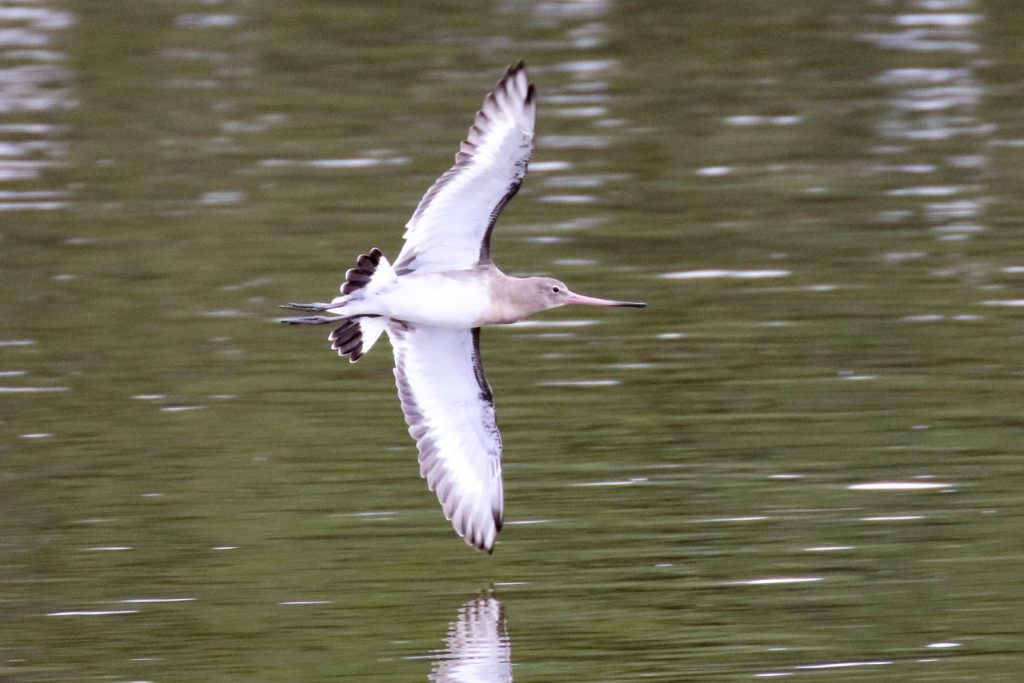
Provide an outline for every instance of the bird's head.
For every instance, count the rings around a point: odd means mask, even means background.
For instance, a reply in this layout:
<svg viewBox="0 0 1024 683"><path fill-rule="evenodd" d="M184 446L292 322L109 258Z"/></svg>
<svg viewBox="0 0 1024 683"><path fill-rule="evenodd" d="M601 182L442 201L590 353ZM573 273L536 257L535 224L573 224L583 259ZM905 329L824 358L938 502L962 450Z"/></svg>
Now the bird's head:
<svg viewBox="0 0 1024 683"><path fill-rule="evenodd" d="M640 308L645 307L646 303L611 300L590 297L574 293L561 281L553 278L541 277L529 278L531 293L531 297L538 305L536 310L544 310L572 304L598 306L635 307Z"/></svg>

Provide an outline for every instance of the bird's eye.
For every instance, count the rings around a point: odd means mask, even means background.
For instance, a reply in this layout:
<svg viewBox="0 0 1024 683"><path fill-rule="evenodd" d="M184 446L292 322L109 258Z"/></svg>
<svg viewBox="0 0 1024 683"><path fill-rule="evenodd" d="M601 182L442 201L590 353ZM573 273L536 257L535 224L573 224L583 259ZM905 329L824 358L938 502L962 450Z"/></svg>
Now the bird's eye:
<svg viewBox="0 0 1024 683"><path fill-rule="evenodd" d="M556 286L553 286L552 288L552 292L554 293L558 293L561 291L560 287Z"/></svg>

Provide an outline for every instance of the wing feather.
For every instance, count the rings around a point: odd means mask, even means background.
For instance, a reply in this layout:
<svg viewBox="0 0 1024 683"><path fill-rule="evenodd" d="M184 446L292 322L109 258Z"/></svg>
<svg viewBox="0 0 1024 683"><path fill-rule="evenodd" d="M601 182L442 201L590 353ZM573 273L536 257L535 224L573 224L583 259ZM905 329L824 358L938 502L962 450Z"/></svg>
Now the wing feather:
<svg viewBox="0 0 1024 683"><path fill-rule="evenodd" d="M496 221L504 207L516 194L525 176L532 151L536 104L535 89L529 84L524 65L520 63L508 69L493 91L488 94L455 158L455 165L440 177L425 194L406 226L405 244L394 266L399 274L415 271L426 272L467 269L478 263L490 263L490 236Z"/></svg>
<svg viewBox="0 0 1024 683"><path fill-rule="evenodd" d="M387 329L395 354L395 376L402 408L411 436L417 441L421 474L438 497L445 514L459 535L471 546L491 553L503 516L503 494L501 474L501 438L497 426L490 388L484 375L479 356L479 329L448 329L391 321Z"/></svg>

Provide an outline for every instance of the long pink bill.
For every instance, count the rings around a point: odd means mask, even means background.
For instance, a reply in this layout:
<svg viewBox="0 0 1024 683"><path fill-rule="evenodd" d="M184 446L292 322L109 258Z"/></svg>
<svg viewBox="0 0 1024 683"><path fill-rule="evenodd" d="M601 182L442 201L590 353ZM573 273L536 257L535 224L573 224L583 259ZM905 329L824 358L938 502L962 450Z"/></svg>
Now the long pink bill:
<svg viewBox="0 0 1024 683"><path fill-rule="evenodd" d="M588 305L592 306L625 307L630 307L641 308L646 307L646 303L640 302L630 302L604 299L580 295L569 291L567 299L568 304Z"/></svg>

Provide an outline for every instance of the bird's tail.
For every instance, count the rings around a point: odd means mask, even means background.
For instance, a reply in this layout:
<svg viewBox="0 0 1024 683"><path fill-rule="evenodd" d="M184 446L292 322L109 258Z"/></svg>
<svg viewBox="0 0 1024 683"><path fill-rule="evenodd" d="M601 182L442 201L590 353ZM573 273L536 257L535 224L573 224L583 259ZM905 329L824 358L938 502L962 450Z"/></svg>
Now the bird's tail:
<svg viewBox="0 0 1024 683"><path fill-rule="evenodd" d="M347 356L351 362L356 362L371 348L385 330L388 320L386 316L376 315L368 311L361 315L359 309L365 308L374 293L393 282L397 276L388 260L377 247L373 247L369 253L360 255L355 266L346 272L345 281L341 286L341 295L333 300L332 312L344 316L347 308L354 315L334 330L329 337L333 347L342 356Z"/></svg>
<svg viewBox="0 0 1024 683"><path fill-rule="evenodd" d="M387 326L388 318L383 316L362 316L360 317L347 319L329 335L332 348L338 351L339 356L347 356L351 363L357 362L377 341Z"/></svg>
<svg viewBox="0 0 1024 683"><path fill-rule="evenodd" d="M397 275L391 265L378 248L374 247L369 253L360 255L355 266L347 271L341 287L341 294L329 303L289 304L282 307L295 310L331 313L340 317L314 316L282 319L282 322L293 324L311 324L315 325L341 323L329 336L332 348L338 351L339 355L348 357L351 362L356 362L374 345L386 328L389 318L378 313L379 308L375 304L373 296L397 280Z"/></svg>
<svg viewBox="0 0 1024 683"><path fill-rule="evenodd" d="M351 295L372 293L383 285L390 284L397 277L388 260L383 255L380 249L373 247L368 254L362 254L358 257L356 266L348 270L345 275L345 281L341 287L341 297L335 299L336 303Z"/></svg>

